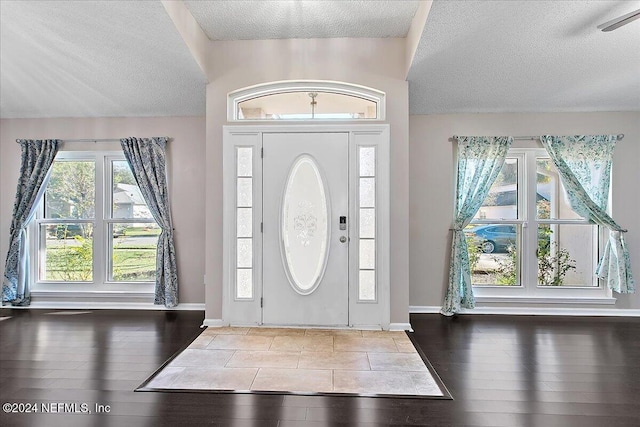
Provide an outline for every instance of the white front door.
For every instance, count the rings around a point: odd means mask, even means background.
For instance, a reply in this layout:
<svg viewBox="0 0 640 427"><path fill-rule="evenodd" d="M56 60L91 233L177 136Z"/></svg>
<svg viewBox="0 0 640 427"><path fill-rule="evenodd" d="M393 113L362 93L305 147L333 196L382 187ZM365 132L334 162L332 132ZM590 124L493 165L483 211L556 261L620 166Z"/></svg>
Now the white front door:
<svg viewBox="0 0 640 427"><path fill-rule="evenodd" d="M263 140L263 238L263 323L274 325L299 325L344 326L349 323L349 169L349 133L263 133Z"/></svg>

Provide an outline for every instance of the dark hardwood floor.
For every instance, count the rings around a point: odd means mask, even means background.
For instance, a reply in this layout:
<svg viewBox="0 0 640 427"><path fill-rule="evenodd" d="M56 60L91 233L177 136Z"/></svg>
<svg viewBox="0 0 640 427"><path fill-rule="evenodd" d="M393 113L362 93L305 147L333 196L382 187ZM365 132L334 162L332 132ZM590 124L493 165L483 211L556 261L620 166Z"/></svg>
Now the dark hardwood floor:
<svg viewBox="0 0 640 427"><path fill-rule="evenodd" d="M440 400L278 395L133 392L136 388L168 358L187 344L200 332L203 312L104 311L91 309L85 312L0 309L0 315L12 318L0 321L0 404L15 403L9 409L25 410L32 405L61 413L0 413L0 426L172 426L195 425L240 426L347 426L370 425L608 427L640 425L640 318L578 318L556 317L466 316L447 318L437 315L412 315L413 335L453 395L454 400ZM96 414L96 404L102 405L103 413Z"/></svg>

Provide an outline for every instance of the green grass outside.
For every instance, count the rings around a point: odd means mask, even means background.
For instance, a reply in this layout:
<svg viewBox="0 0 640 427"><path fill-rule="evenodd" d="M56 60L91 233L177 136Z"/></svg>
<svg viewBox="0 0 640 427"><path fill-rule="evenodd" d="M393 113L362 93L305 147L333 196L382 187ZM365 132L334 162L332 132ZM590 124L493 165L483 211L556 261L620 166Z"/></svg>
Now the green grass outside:
<svg viewBox="0 0 640 427"><path fill-rule="evenodd" d="M162 230L158 227L151 228L143 227L127 227L122 232L124 236L131 237L155 236L158 236Z"/></svg>
<svg viewBox="0 0 640 427"><path fill-rule="evenodd" d="M46 255L46 269L45 280L60 281L92 281L92 262L91 247L87 245L76 246L48 247ZM119 245L114 248L113 263L113 281L154 281L156 264L156 245Z"/></svg>

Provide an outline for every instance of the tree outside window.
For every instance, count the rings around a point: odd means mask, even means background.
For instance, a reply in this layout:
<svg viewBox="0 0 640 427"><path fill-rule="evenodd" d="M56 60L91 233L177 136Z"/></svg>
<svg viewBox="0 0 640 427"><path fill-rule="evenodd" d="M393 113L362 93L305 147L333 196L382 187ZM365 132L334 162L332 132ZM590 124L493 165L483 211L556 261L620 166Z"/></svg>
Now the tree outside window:
<svg viewBox="0 0 640 427"><path fill-rule="evenodd" d="M160 230L153 219L136 183L128 164L121 156L115 157L106 152L76 153L61 152L52 167L51 175L45 194L42 213L38 220L39 264L39 281L60 282L150 282L155 280L155 269L157 240ZM102 257L95 254L107 254Z"/></svg>

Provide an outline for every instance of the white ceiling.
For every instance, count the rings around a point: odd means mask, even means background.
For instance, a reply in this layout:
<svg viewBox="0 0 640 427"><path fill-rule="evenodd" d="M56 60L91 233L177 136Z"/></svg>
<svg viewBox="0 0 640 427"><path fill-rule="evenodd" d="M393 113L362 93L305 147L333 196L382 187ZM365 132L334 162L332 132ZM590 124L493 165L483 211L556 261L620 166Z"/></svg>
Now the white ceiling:
<svg viewBox="0 0 640 427"><path fill-rule="evenodd" d="M623 111L640 110L640 19L607 34L596 29L597 25L639 8L640 1L434 1L408 77L410 93L410 113L416 114L468 112Z"/></svg>
<svg viewBox="0 0 640 427"><path fill-rule="evenodd" d="M434 1L409 76L411 114L462 112L600 111L640 111L640 20L606 34L596 29L597 25L640 7L640 1L538 1L534 0L478 1ZM203 115L205 111L205 79L159 0L97 1L0 1L0 114L1 118ZM264 38L347 37L405 37L419 3L415 1L316 1L185 1L189 9L210 38L223 40Z"/></svg>
<svg viewBox="0 0 640 427"><path fill-rule="evenodd" d="M4 118L204 115L205 107L205 79L160 1L10 1L0 0L0 116Z"/></svg>
<svg viewBox="0 0 640 427"><path fill-rule="evenodd" d="M409 29L413 17L419 5L419 1L364 1L348 0L330 1L326 0L304 1L245 1L241 0L227 1L208 1L188 0L184 2L194 17L211 40L255 40L268 39L366 37L372 38L395 37L405 37Z"/></svg>

